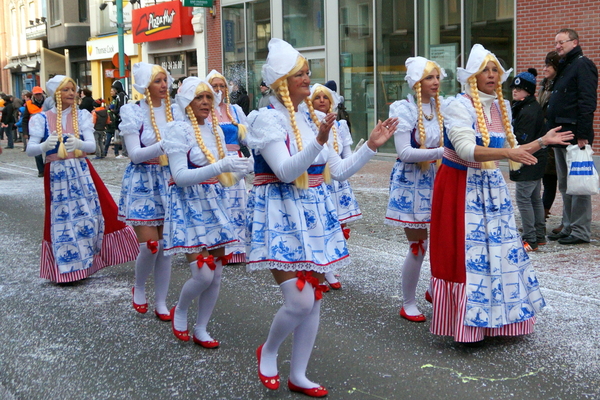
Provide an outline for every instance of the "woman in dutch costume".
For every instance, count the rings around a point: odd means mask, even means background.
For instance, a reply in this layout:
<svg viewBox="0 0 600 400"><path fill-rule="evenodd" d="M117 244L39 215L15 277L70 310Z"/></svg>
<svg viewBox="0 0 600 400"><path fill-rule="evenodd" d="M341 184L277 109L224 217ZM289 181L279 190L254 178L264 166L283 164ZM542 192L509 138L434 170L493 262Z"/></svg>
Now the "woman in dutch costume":
<svg viewBox="0 0 600 400"><path fill-rule="evenodd" d="M141 62L133 65L134 89L145 95L145 99L136 104L126 104L120 109L121 122L119 126L120 133L124 138L131 162L126 168L123 178L119 207L119 219L134 227L139 243L139 253L135 267L135 281L133 290L133 308L140 313L146 313L148 309L145 288L146 281L152 272L154 273L155 301L155 314L161 321L170 321L170 315L166 303L171 272L171 256L164 253L162 238L167 190L170 175L167 158L163 148L162 133L168 122L182 119L181 113L176 105L172 105L168 94L173 80L168 72L160 66Z"/></svg>
<svg viewBox="0 0 600 400"><path fill-rule="evenodd" d="M403 305L400 311L400 316L412 322L423 322L427 319L418 309L415 295L422 265L428 245L428 229L431 217L431 202L436 171L438 166L436 161L441 159L443 151L443 121L439 93L440 81L446 76L445 72L438 64L423 57L410 57L405 63L407 68L406 79L409 85L415 92L415 96L408 95L407 99L394 102L390 107L390 117L397 117L400 122L395 134L395 145L398 157L392 171L390 179L390 197L384 222L389 225L403 227L409 244L409 249L402 267L402 285ZM430 298L427 291L426 298Z"/></svg>
<svg viewBox="0 0 600 400"><path fill-rule="evenodd" d="M189 333L187 325L187 313L192 301L198 297L198 311L193 337L194 343L206 348L217 348L220 344L207 333L207 326L219 294L223 266L227 264L229 257L225 255L225 246L238 241L229 206L229 201L224 188L235 184L234 173L246 171L251 165L251 159L237 156L226 156L225 139L216 119L214 111L215 94L208 83L196 77L188 77L183 81L176 97L177 104L187 116L185 122L172 122L165 131L165 149L169 157L169 166L173 179L169 187L164 233L164 248L166 254L185 253L193 276L183 285L177 306L171 309L173 334L180 340L189 341ZM214 117L212 123L208 123L209 113Z"/></svg>
<svg viewBox="0 0 600 400"><path fill-rule="evenodd" d="M227 156L242 156L251 157L245 143L246 133L246 115L238 104L230 104L229 88L226 78L216 70L212 70L206 77L206 81L211 85L216 96L215 116L211 115L208 121L212 121L216 116L217 121L225 136ZM230 263L246 263L245 234L245 220L247 196L245 177L248 173L253 173L252 167L249 171L242 171L234 174L235 183L225 188L228 197L236 234L239 241L227 246L226 254L231 254Z"/></svg>
<svg viewBox="0 0 600 400"><path fill-rule="evenodd" d="M138 251L133 230L117 219L117 207L111 195L84 154L95 151L95 142L91 114L86 110L80 110L74 105L77 87L73 79L57 74L46 83L46 91L55 99L55 108L35 115L30 120L30 140L27 146L27 155L34 156L45 154L46 165L44 178L45 194L45 219L41 258L40 277L59 283L70 282L84 279L104 267L131 261L137 256Z"/></svg>
<svg viewBox="0 0 600 400"><path fill-rule="evenodd" d="M338 219L342 227L345 239L348 240L350 235L350 229L347 224L362 218L362 214L349 182L347 180L341 181L333 180L327 185L337 210ZM338 95L327 87L318 83L312 85L309 106L312 105L318 119L321 119L327 114L336 112L340 99ZM352 155L352 137L348 127L347 121L343 120L335 121L330 134L329 145L343 159L347 158ZM331 288L336 290L341 289L342 285L336 277L336 271L332 271L325 274L325 279ZM330 290L327 286L325 291Z"/></svg>
<svg viewBox="0 0 600 400"><path fill-rule="evenodd" d="M315 119L299 108L300 104L309 102L310 73L306 59L282 39L270 39L268 57L262 71L263 79L275 93L270 106L251 113L248 119L248 146L254 150L256 176L248 200L247 224L249 240L247 269L251 271L269 269L282 291L285 303L275 315L266 342L257 349L259 379L268 388L274 390L279 387L277 356L279 347L290 333L294 332L288 388L312 397L324 397L328 390L306 377L306 370L318 329L324 274L349 263L348 251L332 198L325 184L332 177L339 180L347 179L368 161L395 130L397 120L389 120L376 126L365 146L344 161L327 143L336 114L328 114L319 124L315 124Z"/></svg>
<svg viewBox="0 0 600 400"><path fill-rule="evenodd" d="M549 144L562 144L572 136L570 132L556 132L560 127L552 130L539 140L516 148L516 141L512 132L509 103L503 99L501 83L506 80L510 72L504 70L495 55L477 43L472 49L465 69L458 68L458 81L465 86L465 92L451 99L444 108L445 137L443 161L435 182L432 208L430 242L432 279L433 315L430 329L433 334L452 336L456 342L479 342L486 336L513 336L533 333L536 313L545 305L532 264L524 248L516 226L510 194L502 174L495 161L508 158L512 170L521 164L532 165L538 160L531 154Z"/></svg>

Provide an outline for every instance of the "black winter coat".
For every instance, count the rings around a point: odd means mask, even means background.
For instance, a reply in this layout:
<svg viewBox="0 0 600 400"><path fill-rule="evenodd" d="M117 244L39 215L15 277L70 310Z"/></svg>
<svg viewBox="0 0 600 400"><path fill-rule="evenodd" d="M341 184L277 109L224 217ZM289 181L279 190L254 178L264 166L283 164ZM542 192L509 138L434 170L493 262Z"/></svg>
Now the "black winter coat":
<svg viewBox="0 0 600 400"><path fill-rule="evenodd" d="M536 140L545 134L544 114L542 108L532 94L521 101L514 102L512 106L512 119L513 130L519 145L523 145ZM541 179L544 175L547 159L547 155L548 149L541 149L533 154L538 160L537 164L533 165L523 165L518 171L510 171L510 179L514 181L531 181Z"/></svg>
<svg viewBox="0 0 600 400"><path fill-rule="evenodd" d="M561 125L563 131L571 130L575 136L571 143L577 145L577 139L587 139L591 146L594 137L593 126L594 114L597 104L598 70L594 63L583 55L581 48L577 46L572 50L560 61L557 75L549 101L546 113L548 130Z"/></svg>

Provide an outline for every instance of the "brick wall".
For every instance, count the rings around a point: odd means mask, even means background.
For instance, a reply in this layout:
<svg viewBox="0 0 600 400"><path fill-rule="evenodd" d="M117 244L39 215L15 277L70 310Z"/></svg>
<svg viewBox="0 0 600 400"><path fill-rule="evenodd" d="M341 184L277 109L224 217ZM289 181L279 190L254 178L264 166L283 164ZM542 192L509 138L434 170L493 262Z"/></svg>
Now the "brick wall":
<svg viewBox="0 0 600 400"><path fill-rule="evenodd" d="M580 38L579 42L585 56L591 59L596 65L600 67L600 0L582 0L578 2L559 0L518 0L516 14L517 60L516 73L520 73L528 68L533 67L538 70L538 84L543 79L542 70L546 54L554 49L553 42L558 29L567 28L576 29ZM594 132L600 139L600 108L595 113ZM597 137L593 146L596 154L600 153L600 141Z"/></svg>
<svg viewBox="0 0 600 400"><path fill-rule="evenodd" d="M207 65L207 71L209 72L214 69L222 73L223 66L222 43L221 16L220 0L214 0L214 5L213 10L216 12L211 16L207 7L206 12L206 27L207 49L207 54L208 58Z"/></svg>

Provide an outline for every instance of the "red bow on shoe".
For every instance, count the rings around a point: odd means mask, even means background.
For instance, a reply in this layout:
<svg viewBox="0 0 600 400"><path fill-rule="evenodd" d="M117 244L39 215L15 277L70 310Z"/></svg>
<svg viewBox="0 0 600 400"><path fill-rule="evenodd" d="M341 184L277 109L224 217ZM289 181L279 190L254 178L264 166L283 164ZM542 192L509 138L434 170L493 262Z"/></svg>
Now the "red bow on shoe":
<svg viewBox="0 0 600 400"><path fill-rule="evenodd" d="M415 256L418 256L419 254L419 250L421 250L422 254L425 254L425 249L423 243L425 242L422 240L417 241L419 242L415 242L410 245L412 252Z"/></svg>
<svg viewBox="0 0 600 400"><path fill-rule="evenodd" d="M150 250L152 254L154 254L158 252L158 245L159 245L158 241L154 241L150 240L148 241L147 242L147 248Z"/></svg>
<svg viewBox="0 0 600 400"><path fill-rule="evenodd" d="M216 267L216 264L215 264L213 255L210 255L206 258L201 254L197 256L197 262L198 268L202 268L205 262L209 269L210 269L214 271Z"/></svg>
<svg viewBox="0 0 600 400"><path fill-rule="evenodd" d="M350 228L342 228L343 234L345 239L348 240L350 236L350 230L351 232Z"/></svg>
<svg viewBox="0 0 600 400"><path fill-rule="evenodd" d="M231 253L226 255L218 257L217 260L221 262L223 266L227 265L230 262L233 255L233 253Z"/></svg>
<svg viewBox="0 0 600 400"><path fill-rule="evenodd" d="M312 276L312 271L298 271L296 275L298 279L296 283L297 288L302 291L306 283L311 284L315 291L315 300L321 300L323 296L323 290L317 278Z"/></svg>

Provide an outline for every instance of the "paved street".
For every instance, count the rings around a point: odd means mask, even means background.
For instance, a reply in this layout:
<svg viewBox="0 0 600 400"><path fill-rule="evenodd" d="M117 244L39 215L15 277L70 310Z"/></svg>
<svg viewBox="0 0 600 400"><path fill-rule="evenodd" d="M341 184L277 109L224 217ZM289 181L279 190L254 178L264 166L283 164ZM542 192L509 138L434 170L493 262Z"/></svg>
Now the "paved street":
<svg viewBox="0 0 600 400"><path fill-rule="evenodd" d="M0 399L306 399L287 390L291 341L289 337L280 350L279 360L282 388L270 393L258 382L255 350L265 339L273 316L282 303L280 292L268 272L247 273L243 267L225 268L221 293L208 331L222 344L218 350L207 350L191 343L180 342L172 335L170 323L160 322L151 312L141 315L132 309L133 262L105 269L78 283L57 285L39 278L39 256L43 217L43 188L32 158L27 157L18 143L0 156ZM429 333L429 321L419 325L400 318L400 267L408 248L402 230L383 225L389 176L394 157L379 156L351 179L365 218L351 225L352 233L349 243L353 264L340 271L343 290L325 293L320 328L307 376L330 389L329 399L369 400L374 399L600 399L600 223L594 222L592 244L565 247L552 241L531 255L548 305L538 317L535 334L518 338L490 338L480 347L469 347ZM111 157L92 161L114 197L118 196L122 174L128 161ZM168 304L175 304L180 288L190 275L184 257L175 256ZM432 308L423 298L430 274L427 256L418 290L420 310L429 318ZM560 194L547 225L552 228L560 222ZM595 196L594 220L600 221L598 208L599 196ZM195 318L195 304L189 314L190 328ZM147 294L153 294L151 278Z"/></svg>

